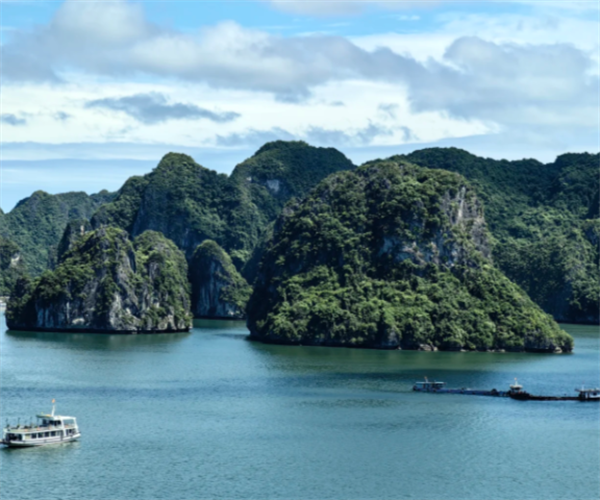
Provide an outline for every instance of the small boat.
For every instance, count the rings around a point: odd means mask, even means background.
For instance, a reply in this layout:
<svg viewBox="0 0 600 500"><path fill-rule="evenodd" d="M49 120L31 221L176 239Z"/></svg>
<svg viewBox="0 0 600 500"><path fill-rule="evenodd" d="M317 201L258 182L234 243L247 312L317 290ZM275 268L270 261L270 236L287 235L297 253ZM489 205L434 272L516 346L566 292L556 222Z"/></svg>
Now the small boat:
<svg viewBox="0 0 600 500"><path fill-rule="evenodd" d="M51 414L46 414L42 413L37 415L37 423L33 424L12 426L7 424L4 430L3 439L0 443L10 447L33 447L54 444L58 444L77 440L81 435L75 417L67 416L55 415L55 406L53 405Z"/></svg>
<svg viewBox="0 0 600 500"><path fill-rule="evenodd" d="M574 389L579 393L578 400L583 401L587 401L585 402L591 401L600 402L600 388L595 388L585 389L582 385L582 389Z"/></svg>
<svg viewBox="0 0 600 500"><path fill-rule="evenodd" d="M438 392L442 391L445 392L445 388L446 382L430 381L425 376L425 380L416 382L413 387L413 391L424 392Z"/></svg>
<svg viewBox="0 0 600 500"><path fill-rule="evenodd" d="M507 391L499 391L496 389L486 390L466 388L447 388L445 382L435 381L429 381L426 376L424 381L415 382L413 386L413 391L422 392L429 392L449 394L478 395L478 396L507 397Z"/></svg>

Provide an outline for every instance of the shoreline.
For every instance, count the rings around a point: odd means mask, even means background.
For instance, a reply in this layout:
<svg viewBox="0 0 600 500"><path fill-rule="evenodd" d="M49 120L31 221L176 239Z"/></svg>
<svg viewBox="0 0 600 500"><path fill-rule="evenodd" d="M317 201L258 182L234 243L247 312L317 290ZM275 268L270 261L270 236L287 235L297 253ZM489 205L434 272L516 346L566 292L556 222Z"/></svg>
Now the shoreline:
<svg viewBox="0 0 600 500"><path fill-rule="evenodd" d="M166 330L111 330L93 329L71 328L67 329L51 328L36 328L32 327L28 328L11 328L7 326L7 331L39 332L56 333L63 333L67 334L72 333L80 333L98 335L141 335L164 334L189 333L192 329L191 325L188 329Z"/></svg>
<svg viewBox="0 0 600 500"><path fill-rule="evenodd" d="M333 343L329 344L314 344L310 343L277 341L261 338L250 334L245 338L249 341L270 345L313 347L339 348L358 349L389 351L407 351L430 352L476 353L522 353L545 354L572 354L573 350L569 351L565 351L558 347L553 350L547 349L534 349L530 348L514 349L443 349L427 344L422 344L415 347L391 346L387 347L383 346L380 347L376 346L354 345L338 344Z"/></svg>

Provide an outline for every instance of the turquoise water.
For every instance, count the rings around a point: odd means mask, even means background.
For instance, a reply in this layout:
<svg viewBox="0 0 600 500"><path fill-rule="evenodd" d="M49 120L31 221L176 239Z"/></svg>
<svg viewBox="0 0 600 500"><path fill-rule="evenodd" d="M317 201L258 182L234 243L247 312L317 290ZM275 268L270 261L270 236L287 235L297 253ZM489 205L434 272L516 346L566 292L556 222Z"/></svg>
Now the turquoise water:
<svg viewBox="0 0 600 500"><path fill-rule="evenodd" d="M426 375L459 387L506 388L516 376L530 393L574 394L576 385L600 385L599 328L563 325L577 340L574 355L378 351L274 346L246 341L244 323L198 321L190 334L139 336L116 336L7 332L0 317L0 422L25 420L39 411L49 411L53 397L57 399L57 413L77 416L83 437L80 442L33 449L0 449L0 496L3 500L22 499L506 499L597 499L600 495L600 405L571 402L519 402L501 398L413 393L412 383Z"/></svg>

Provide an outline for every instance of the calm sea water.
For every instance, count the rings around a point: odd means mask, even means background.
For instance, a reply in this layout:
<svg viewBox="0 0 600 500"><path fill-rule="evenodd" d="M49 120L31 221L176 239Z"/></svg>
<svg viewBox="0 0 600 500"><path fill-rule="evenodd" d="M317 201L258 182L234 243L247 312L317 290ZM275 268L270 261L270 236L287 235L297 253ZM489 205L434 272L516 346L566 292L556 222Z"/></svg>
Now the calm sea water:
<svg viewBox="0 0 600 500"><path fill-rule="evenodd" d="M244 323L198 321L190 334L131 336L27 333L6 331L3 316L0 320L0 421L21 419L22 424L37 412L50 411L52 398L57 399L57 413L77 416L83 436L80 442L33 449L0 449L0 496L3 500L22 499L443 499L598 499L600 495L600 405L571 402L518 402L502 398L412 393L411 384L425 375L447 382L449 386L505 389L515 377L532 393L573 394L576 385L600 385L599 328L563 325L577 340L574 355L406 352L272 346L247 341Z"/></svg>

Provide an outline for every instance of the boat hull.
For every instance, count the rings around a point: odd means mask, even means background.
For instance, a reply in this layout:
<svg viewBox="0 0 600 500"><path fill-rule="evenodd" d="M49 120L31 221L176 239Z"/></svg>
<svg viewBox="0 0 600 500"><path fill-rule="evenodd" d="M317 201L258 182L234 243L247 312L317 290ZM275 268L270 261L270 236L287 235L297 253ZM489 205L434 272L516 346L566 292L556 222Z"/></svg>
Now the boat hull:
<svg viewBox="0 0 600 500"><path fill-rule="evenodd" d="M27 448L44 446L49 445L65 443L77 440L80 438L81 434L76 434L65 438L55 437L51 437L40 439L36 439L21 441L14 440L9 441L3 440L0 443L8 447L17 448Z"/></svg>
<svg viewBox="0 0 600 500"><path fill-rule="evenodd" d="M521 401L582 401L580 402L594 401L594 399L588 398L582 398L578 396L541 396L533 395L526 393L518 393L514 394L509 394L510 398Z"/></svg>
<svg viewBox="0 0 600 500"><path fill-rule="evenodd" d="M420 392L426 392L440 394L453 394L476 395L482 396L501 397L508 397L508 391L487 390L483 390L464 388L459 389L445 388L438 389L428 388L423 388L417 386L413 387L413 391Z"/></svg>

